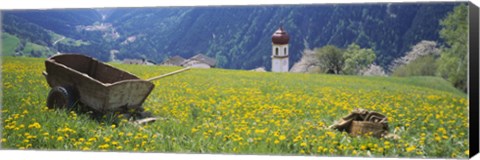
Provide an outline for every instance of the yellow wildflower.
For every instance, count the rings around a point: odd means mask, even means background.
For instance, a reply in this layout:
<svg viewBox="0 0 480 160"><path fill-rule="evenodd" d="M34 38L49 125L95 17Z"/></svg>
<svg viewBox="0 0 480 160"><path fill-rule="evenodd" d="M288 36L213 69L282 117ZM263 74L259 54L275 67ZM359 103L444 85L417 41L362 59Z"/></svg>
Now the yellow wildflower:
<svg viewBox="0 0 480 160"><path fill-rule="evenodd" d="M98 147L101 149L106 149L111 145L107 144L103 144Z"/></svg>
<svg viewBox="0 0 480 160"><path fill-rule="evenodd" d="M365 145L361 145L360 149L362 150L366 150L367 147Z"/></svg>
<svg viewBox="0 0 480 160"><path fill-rule="evenodd" d="M307 146L307 143L303 142L300 144L300 146L305 147Z"/></svg>
<svg viewBox="0 0 480 160"><path fill-rule="evenodd" d="M417 148L413 145L407 148L406 149L407 152L410 152L416 149Z"/></svg>

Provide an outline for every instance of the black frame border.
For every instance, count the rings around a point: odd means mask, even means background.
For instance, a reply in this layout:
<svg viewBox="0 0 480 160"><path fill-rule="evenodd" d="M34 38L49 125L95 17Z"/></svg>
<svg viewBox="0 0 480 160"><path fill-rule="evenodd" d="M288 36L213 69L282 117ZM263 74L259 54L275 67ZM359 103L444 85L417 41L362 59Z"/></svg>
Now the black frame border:
<svg viewBox="0 0 480 160"><path fill-rule="evenodd" d="M479 75L479 8L473 3L469 1L469 75L468 82L469 100L470 113L469 120L470 131L469 138L469 147L470 145L469 154L470 158L476 155L479 151L479 143L480 145L479 136L480 136L479 129Z"/></svg>

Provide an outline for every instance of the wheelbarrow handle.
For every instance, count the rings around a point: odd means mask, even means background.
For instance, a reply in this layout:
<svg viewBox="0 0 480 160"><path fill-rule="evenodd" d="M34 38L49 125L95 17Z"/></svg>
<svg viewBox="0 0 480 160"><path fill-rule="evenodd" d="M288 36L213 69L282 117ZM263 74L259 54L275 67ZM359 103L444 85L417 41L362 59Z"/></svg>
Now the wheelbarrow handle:
<svg viewBox="0 0 480 160"><path fill-rule="evenodd" d="M165 74L154 77L147 79L147 81L152 81L156 80L172 75L182 72L186 71L190 69L190 67L188 67L175 71Z"/></svg>

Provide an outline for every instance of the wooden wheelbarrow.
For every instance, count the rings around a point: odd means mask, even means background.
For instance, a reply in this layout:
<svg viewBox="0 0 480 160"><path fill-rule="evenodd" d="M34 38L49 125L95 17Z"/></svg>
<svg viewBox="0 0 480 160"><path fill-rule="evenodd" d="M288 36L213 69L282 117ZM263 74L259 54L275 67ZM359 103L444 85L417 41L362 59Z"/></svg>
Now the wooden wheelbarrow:
<svg viewBox="0 0 480 160"><path fill-rule="evenodd" d="M73 108L78 103L87 106L97 112L102 113L131 113L132 109L136 113L140 113L144 111L142 104L151 92L154 87L153 81L168 76L188 70L189 67L145 80L143 80L132 74L109 65L87 56L76 54L64 54L48 58L45 62L46 69L43 73L51 89L48 95L47 104L48 108Z"/></svg>

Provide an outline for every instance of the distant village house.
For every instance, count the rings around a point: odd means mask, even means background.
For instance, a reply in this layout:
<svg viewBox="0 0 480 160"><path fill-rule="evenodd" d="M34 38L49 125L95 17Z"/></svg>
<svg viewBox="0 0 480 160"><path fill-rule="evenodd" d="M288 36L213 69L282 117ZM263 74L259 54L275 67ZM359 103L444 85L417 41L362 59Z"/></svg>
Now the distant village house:
<svg viewBox="0 0 480 160"><path fill-rule="evenodd" d="M144 65L155 65L155 62L149 61L151 60L141 59L124 59L123 62L125 64L129 64Z"/></svg>
<svg viewBox="0 0 480 160"><path fill-rule="evenodd" d="M180 56L175 56L173 57L172 57L163 62L162 65L171 66L181 66L186 60L186 59Z"/></svg>
<svg viewBox="0 0 480 160"><path fill-rule="evenodd" d="M216 65L216 60L209 57L205 55L201 54L198 54L188 59L185 59L179 56L175 56L166 60L162 65L175 66L179 66L197 68L214 68Z"/></svg>
<svg viewBox="0 0 480 160"><path fill-rule="evenodd" d="M266 72L266 71L265 67L260 67L256 68L249 71L262 72Z"/></svg>
<svg viewBox="0 0 480 160"><path fill-rule="evenodd" d="M202 54L198 54L185 61L185 62L181 65L185 67L202 68L214 68L216 64L216 60L206 56Z"/></svg>

